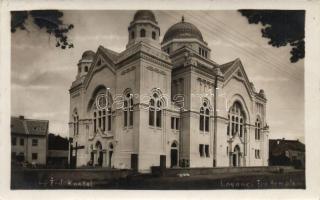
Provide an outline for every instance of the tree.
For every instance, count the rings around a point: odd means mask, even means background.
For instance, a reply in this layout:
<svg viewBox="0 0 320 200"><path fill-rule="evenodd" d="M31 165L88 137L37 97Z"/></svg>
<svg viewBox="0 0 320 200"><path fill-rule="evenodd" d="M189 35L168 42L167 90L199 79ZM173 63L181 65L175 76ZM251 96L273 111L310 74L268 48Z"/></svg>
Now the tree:
<svg viewBox="0 0 320 200"><path fill-rule="evenodd" d="M257 24L261 23L264 27L261 29L262 37L268 38L270 39L268 43L273 46L276 47L286 46L288 43L292 47L290 52L291 54L290 61L293 63L297 62L299 59L303 59L305 55L305 40L304 42L305 32L304 28L305 26L305 10L239 10L240 13L248 19L249 24Z"/></svg>
<svg viewBox="0 0 320 200"><path fill-rule="evenodd" d="M18 29L28 31L26 24L26 20L30 17L32 21L35 25L41 29L45 29L49 35L53 35L56 39L56 47L60 47L61 49L72 48L75 46L68 39L67 33L74 28L73 24L63 24L62 18L64 14L60 11L56 10L33 10L31 11L11 11L11 33L15 33Z"/></svg>

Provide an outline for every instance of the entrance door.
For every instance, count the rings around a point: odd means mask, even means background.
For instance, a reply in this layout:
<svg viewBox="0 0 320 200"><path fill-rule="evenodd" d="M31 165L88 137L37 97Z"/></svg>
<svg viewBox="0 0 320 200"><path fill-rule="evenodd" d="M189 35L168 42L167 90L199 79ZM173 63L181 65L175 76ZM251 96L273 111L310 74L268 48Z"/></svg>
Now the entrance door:
<svg viewBox="0 0 320 200"><path fill-rule="evenodd" d="M232 162L234 167L238 166L237 165L237 156L238 155L234 154L232 156Z"/></svg>
<svg viewBox="0 0 320 200"><path fill-rule="evenodd" d="M108 163L108 167L111 168L112 167L112 163L113 149L113 145L111 142L109 145L109 150Z"/></svg>
<svg viewBox="0 0 320 200"><path fill-rule="evenodd" d="M94 152L92 151L90 155L90 158L89 165L92 166L94 162Z"/></svg>
<svg viewBox="0 0 320 200"><path fill-rule="evenodd" d="M109 151L109 158L108 167L111 168L111 164L113 151Z"/></svg>
<svg viewBox="0 0 320 200"><path fill-rule="evenodd" d="M133 169L135 171L139 170L138 169L138 154L131 154L131 169Z"/></svg>
<svg viewBox="0 0 320 200"><path fill-rule="evenodd" d="M102 166L103 160L103 152L101 151L99 151L98 162L98 166Z"/></svg>
<svg viewBox="0 0 320 200"><path fill-rule="evenodd" d="M233 152L232 163L234 167L239 166L240 166L240 147L237 145L236 145Z"/></svg>
<svg viewBox="0 0 320 200"><path fill-rule="evenodd" d="M177 166L178 162L178 150L176 149L171 149L171 167L173 167Z"/></svg>
<svg viewBox="0 0 320 200"><path fill-rule="evenodd" d="M170 154L171 160L171 167L175 167L178 166L178 147L176 142L173 142L171 146L171 150Z"/></svg>
<svg viewBox="0 0 320 200"><path fill-rule="evenodd" d="M103 160L103 152L102 145L100 141L97 141L95 147L96 147L97 159L96 165L98 166L102 166Z"/></svg>

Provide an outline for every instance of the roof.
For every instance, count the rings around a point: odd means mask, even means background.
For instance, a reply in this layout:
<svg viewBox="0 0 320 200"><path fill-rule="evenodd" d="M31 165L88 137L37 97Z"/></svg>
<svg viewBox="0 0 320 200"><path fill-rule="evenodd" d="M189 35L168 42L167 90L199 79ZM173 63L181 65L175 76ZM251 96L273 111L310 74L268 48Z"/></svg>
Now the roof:
<svg viewBox="0 0 320 200"><path fill-rule="evenodd" d="M229 80L227 79L233 74L235 70L232 70L237 68L237 66L238 66L243 69L244 79L249 83L248 85L248 89L250 89L256 97L263 98L261 99L266 100L266 96L264 90L261 89L258 93L257 93L253 83L249 81L249 80L245 72L244 68L240 59L238 58L236 58L236 59L227 63L220 65L219 66L220 69L224 76L225 80Z"/></svg>
<svg viewBox="0 0 320 200"><path fill-rule="evenodd" d="M269 150L272 155L280 155L286 153L284 152L290 150L294 151L298 151L305 152L305 145L298 140L290 140L280 139L276 139L274 140L269 140Z"/></svg>
<svg viewBox="0 0 320 200"><path fill-rule="evenodd" d="M95 52L91 51L92 50L89 50L85 51L82 55L82 59L93 60L94 56L95 56Z"/></svg>
<svg viewBox="0 0 320 200"><path fill-rule="evenodd" d="M20 118L15 117L11 117L11 132L18 134L25 134L26 132L23 120L18 119Z"/></svg>
<svg viewBox="0 0 320 200"><path fill-rule="evenodd" d="M72 82L71 88L73 88L79 85L83 84L84 80L85 80L85 76L83 76L79 78Z"/></svg>
<svg viewBox="0 0 320 200"><path fill-rule="evenodd" d="M35 135L39 135L46 136L48 132L49 122L48 120L27 119L26 119L23 117L11 117L11 133L14 134L18 134Z"/></svg>
<svg viewBox="0 0 320 200"><path fill-rule="evenodd" d="M157 23L156 20L155 16L153 12L149 10L139 10L135 13L133 21L134 19L134 21L143 20L147 20L151 21L155 23Z"/></svg>
<svg viewBox="0 0 320 200"><path fill-rule="evenodd" d="M175 24L170 27L165 34L163 39L162 43L165 43L173 39L185 39L192 38L200 40L202 42L204 42L202 35L202 34L198 28L194 25L192 23L186 22L185 23L184 18L182 18L182 21Z"/></svg>
<svg viewBox="0 0 320 200"><path fill-rule="evenodd" d="M113 63L116 63L117 59L118 59L119 53L116 52L106 48L102 46L100 46L100 47L103 52L104 53L111 59Z"/></svg>
<svg viewBox="0 0 320 200"><path fill-rule="evenodd" d="M237 59L234 60L229 62L221 65L219 67L222 73L225 74L226 70L227 71L233 66Z"/></svg>

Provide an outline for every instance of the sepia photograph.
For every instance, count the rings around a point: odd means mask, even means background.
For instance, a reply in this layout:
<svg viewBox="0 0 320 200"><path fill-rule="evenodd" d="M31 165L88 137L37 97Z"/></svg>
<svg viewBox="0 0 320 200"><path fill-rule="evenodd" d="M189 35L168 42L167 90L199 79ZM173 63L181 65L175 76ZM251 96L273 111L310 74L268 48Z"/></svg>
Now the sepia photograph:
<svg viewBox="0 0 320 200"><path fill-rule="evenodd" d="M149 10L145 9L129 10L88 10L37 9L33 10L14 10L10 11L11 59L11 113L10 128L11 152L10 190L62 189L195 190L306 189L305 100L305 26L306 11L302 9L293 9L175 10Z"/></svg>

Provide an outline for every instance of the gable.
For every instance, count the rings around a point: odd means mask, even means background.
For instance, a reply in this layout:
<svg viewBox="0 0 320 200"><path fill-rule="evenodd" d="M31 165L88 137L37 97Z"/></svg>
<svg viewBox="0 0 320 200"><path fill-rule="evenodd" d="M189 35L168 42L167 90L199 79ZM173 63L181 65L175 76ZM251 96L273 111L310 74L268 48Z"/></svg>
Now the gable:
<svg viewBox="0 0 320 200"><path fill-rule="evenodd" d="M229 83L231 79L235 79L243 83L250 97L254 96L254 91L249 80L247 75L241 62L240 59L236 59L236 60L229 63L225 64L224 69L224 86L228 84Z"/></svg>
<svg viewBox="0 0 320 200"><path fill-rule="evenodd" d="M116 69L115 64L117 56L117 53L107 49L101 46L99 46L99 47L96 54L92 64L84 82L86 83L84 84L85 88L87 88L93 77L95 73L99 72L100 71L105 68L108 68L115 76L116 72Z"/></svg>
<svg viewBox="0 0 320 200"><path fill-rule="evenodd" d="M231 69L235 63L237 61L235 60L221 65L219 67L222 73L225 74L230 70L228 69Z"/></svg>

